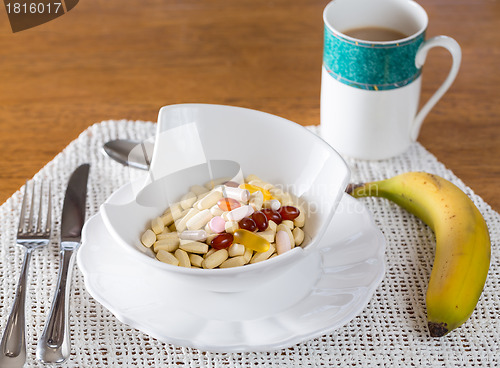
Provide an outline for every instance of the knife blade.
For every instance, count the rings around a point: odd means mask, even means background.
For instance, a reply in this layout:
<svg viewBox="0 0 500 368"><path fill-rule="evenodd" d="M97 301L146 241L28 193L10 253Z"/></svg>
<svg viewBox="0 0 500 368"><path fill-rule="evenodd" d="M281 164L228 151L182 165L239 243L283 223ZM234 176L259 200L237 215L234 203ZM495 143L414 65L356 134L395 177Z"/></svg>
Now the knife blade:
<svg viewBox="0 0 500 368"><path fill-rule="evenodd" d="M60 261L57 284L48 319L36 349L36 358L44 363L61 363L69 357L70 351L69 308L69 300L72 270L74 263L74 255L80 244L82 228L85 222L87 187L90 165L84 163L74 171L69 179L65 195L61 220L60 253Z"/></svg>
<svg viewBox="0 0 500 368"><path fill-rule="evenodd" d="M87 190L87 184L90 165L88 164L83 164L76 169L71 176L68 184L64 200L63 209L61 220L61 247L71 247L79 243L81 239L81 231L85 221L85 209Z"/></svg>

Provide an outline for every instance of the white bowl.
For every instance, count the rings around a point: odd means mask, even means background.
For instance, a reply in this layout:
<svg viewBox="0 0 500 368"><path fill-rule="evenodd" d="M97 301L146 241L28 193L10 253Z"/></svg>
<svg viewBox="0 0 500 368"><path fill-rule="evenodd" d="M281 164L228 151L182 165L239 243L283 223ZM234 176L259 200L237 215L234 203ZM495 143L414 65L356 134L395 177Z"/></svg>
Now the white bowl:
<svg viewBox="0 0 500 368"><path fill-rule="evenodd" d="M293 265L299 269L288 282L297 285L297 295L307 291L316 278L321 260L317 246L333 216L349 179L349 168L339 154L323 140L303 127L288 120L266 113L248 109L228 106L201 104L183 104L164 107L160 109L154 152L148 178L135 186L135 200L128 203L103 203L101 211L106 228L124 250L131 252L137 257L137 261L162 270L170 275L175 282L183 283L188 287L221 292L238 292L252 289L264 283L279 279L278 275L286 271ZM169 204L177 200L194 184L203 184L209 177L210 169L216 178L219 174L254 174L273 184L281 184L306 206L305 240L303 245L270 260L235 268L219 269L192 269L169 265L156 260L151 252L140 243L141 234L150 226L151 219L162 214Z"/></svg>
<svg viewBox="0 0 500 368"><path fill-rule="evenodd" d="M385 239L364 204L345 193L320 244L322 262L318 277L306 294L297 299L297 284L289 284L277 290L272 283L260 285L259 289L238 293L216 293L198 289L196 293L173 281L169 274L144 262L138 262L135 254L122 251L123 247L107 232L100 213L87 221L82 231L82 243L77 255L78 265L83 274L86 287L90 294L121 321L161 341L179 346L185 346L213 352L266 351L281 349L318 336L328 334L346 324L365 308L384 275L384 259ZM129 183L113 193L109 201L115 203L125 203L134 197ZM277 277L293 281L295 271L304 271L303 265L299 261Z"/></svg>

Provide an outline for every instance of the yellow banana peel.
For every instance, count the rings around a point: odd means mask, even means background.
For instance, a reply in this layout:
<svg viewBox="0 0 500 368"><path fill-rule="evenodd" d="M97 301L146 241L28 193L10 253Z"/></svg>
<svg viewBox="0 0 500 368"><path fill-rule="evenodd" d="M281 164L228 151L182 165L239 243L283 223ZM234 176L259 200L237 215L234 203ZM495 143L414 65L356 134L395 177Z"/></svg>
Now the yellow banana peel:
<svg viewBox="0 0 500 368"><path fill-rule="evenodd" d="M436 247L433 266L427 289L426 300L428 326L431 337L443 336L461 325L469 318L476 306L485 284L490 264L491 244L488 229L483 217L470 198L456 186L444 178L424 172L409 172L385 180L350 186L346 191L356 198L373 196L386 198L401 206L421 219L433 230L436 238Z"/></svg>

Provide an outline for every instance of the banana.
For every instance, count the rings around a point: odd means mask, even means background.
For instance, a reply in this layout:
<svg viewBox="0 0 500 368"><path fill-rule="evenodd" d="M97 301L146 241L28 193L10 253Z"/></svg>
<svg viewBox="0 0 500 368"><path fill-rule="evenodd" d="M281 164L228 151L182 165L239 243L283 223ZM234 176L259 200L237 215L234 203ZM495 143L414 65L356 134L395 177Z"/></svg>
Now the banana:
<svg viewBox="0 0 500 368"><path fill-rule="evenodd" d="M474 310L483 289L490 265L491 245L488 229L484 219L477 208L467 195L452 183L438 176L422 172L409 172L385 180L356 185L350 185L346 191L356 198L372 196L386 198L401 206L421 219L433 230L436 240L434 262L428 285L426 296L427 317L429 332L432 337L443 336L458 327L468 319Z"/></svg>

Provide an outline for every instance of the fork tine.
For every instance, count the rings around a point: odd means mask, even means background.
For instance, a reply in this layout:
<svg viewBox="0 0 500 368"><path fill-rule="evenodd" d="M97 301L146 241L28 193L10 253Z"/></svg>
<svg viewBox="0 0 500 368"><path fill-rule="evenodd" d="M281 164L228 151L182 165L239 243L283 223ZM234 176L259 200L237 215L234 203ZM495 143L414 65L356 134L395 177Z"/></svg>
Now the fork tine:
<svg viewBox="0 0 500 368"><path fill-rule="evenodd" d="M27 230L29 232L34 232L33 215L34 211L35 199L35 182L33 182L31 196L31 202L30 209L29 220Z"/></svg>
<svg viewBox="0 0 500 368"><path fill-rule="evenodd" d="M24 230L25 222L25 217L27 201L28 193L28 180L26 180L24 187L24 194L21 208L21 212L19 218L18 233L20 233Z"/></svg>
<svg viewBox="0 0 500 368"><path fill-rule="evenodd" d="M42 230L41 226L42 222L42 213L43 207L42 209L43 197L43 181L41 181L40 184L40 189L39 198L40 196L38 212L36 230L35 228L33 229L35 233L40 233Z"/></svg>
<svg viewBox="0 0 500 368"><path fill-rule="evenodd" d="M50 234L51 224L51 220L52 216L51 211L52 213L52 204L51 187L51 183L49 180L48 185L48 194L47 211L47 215L45 231L46 234Z"/></svg>

